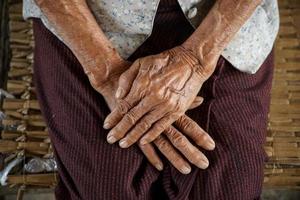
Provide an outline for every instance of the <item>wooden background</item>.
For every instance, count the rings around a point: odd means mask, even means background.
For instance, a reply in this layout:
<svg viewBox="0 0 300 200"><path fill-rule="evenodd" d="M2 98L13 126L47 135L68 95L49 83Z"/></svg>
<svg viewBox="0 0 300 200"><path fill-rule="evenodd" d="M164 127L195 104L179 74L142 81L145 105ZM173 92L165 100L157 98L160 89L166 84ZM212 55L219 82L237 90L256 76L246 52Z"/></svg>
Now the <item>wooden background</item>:
<svg viewBox="0 0 300 200"><path fill-rule="evenodd" d="M271 104L269 118L269 125L267 137L266 151L271 160L267 163L265 171L265 187L277 188L276 187L300 188L300 101L300 0L279 0L280 14L281 19L280 26L280 31L276 43L275 50L276 48L275 60L276 64L273 83Z"/></svg>

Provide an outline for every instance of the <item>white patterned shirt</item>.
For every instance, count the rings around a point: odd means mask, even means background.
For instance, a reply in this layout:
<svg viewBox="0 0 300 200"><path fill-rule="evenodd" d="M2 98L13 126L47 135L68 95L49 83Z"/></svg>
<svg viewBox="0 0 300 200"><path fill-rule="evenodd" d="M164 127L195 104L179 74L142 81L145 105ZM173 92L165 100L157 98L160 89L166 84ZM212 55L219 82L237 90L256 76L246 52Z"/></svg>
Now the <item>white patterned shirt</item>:
<svg viewBox="0 0 300 200"><path fill-rule="evenodd" d="M89 6L98 23L105 34L122 57L126 59L151 35L154 19L157 9L160 0L86 0ZM237 69L243 72L253 74L257 71L273 48L274 43L279 27L279 16L277 0L263 0L252 15L242 27L223 51L222 56L232 64ZM186 17L190 22L194 28L198 27L203 19L203 13L206 13L211 7L206 5L211 4L210 0L178 0L179 3ZM25 19L32 17L36 17L41 19L46 27L52 31L59 38L55 31L34 1L35 0L23 0L23 15Z"/></svg>

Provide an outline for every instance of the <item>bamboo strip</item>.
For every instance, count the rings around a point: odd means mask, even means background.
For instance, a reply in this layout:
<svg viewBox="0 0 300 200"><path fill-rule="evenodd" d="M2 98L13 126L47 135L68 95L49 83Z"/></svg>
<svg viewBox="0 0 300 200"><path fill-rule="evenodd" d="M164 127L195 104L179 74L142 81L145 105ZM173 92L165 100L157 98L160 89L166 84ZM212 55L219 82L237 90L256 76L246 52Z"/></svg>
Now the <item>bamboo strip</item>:
<svg viewBox="0 0 300 200"><path fill-rule="evenodd" d="M55 173L49 173L47 174L38 174L14 175L9 175L7 180L8 184L18 184L36 186L48 187L49 186L54 186L56 185L59 178L57 174Z"/></svg>

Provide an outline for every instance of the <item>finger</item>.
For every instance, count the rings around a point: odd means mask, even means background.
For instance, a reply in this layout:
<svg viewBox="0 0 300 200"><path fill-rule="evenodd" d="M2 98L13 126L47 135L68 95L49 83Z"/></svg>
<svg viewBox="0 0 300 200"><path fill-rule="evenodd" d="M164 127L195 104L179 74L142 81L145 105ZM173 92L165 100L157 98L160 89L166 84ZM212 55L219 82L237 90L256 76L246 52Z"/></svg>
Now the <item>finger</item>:
<svg viewBox="0 0 300 200"><path fill-rule="evenodd" d="M194 99L194 100L192 104L190 105L189 110L191 110L201 105L204 99L202 98L204 97L198 96Z"/></svg>
<svg viewBox="0 0 300 200"><path fill-rule="evenodd" d="M185 174L189 174L191 171L191 167L173 147L169 141L162 135L160 135L154 142L154 143L161 152L171 163L174 167L182 173Z"/></svg>
<svg viewBox="0 0 300 200"><path fill-rule="evenodd" d="M151 103L148 97L147 99L142 100L138 105L134 107L126 113L118 124L112 129L110 131L107 136L107 140L109 143L113 143L119 140L124 137L126 133L130 130L143 115L149 111L151 107ZM124 146L121 144L120 144L120 145Z"/></svg>
<svg viewBox="0 0 300 200"><path fill-rule="evenodd" d="M145 132L151 128L151 125L164 116L165 112L166 111L165 106L159 106L152 111L146 114L123 139L120 141L120 145L122 148L126 148L130 146L138 140Z"/></svg>
<svg viewBox="0 0 300 200"><path fill-rule="evenodd" d="M206 149L207 150L212 150L215 148L215 144L214 140L210 137L208 133L203 130L197 123L187 116L186 115L182 115L175 123L176 127L178 127L181 131L183 133L193 140L196 144Z"/></svg>
<svg viewBox="0 0 300 200"><path fill-rule="evenodd" d="M165 117L164 117L156 122L152 127L141 139L141 144L145 144L149 143L153 141L168 127L176 120L178 119L174 117L176 116L174 115L169 115Z"/></svg>
<svg viewBox="0 0 300 200"><path fill-rule="evenodd" d="M154 146L153 148L152 144L140 145L139 143L139 146L141 150L148 160L157 170L162 171L163 169L163 164L161 160L155 151Z"/></svg>
<svg viewBox="0 0 300 200"><path fill-rule="evenodd" d="M108 129L109 129L115 126L123 117L139 100L136 95L129 94L123 99L118 100L118 103L115 109L105 118L103 128Z"/></svg>
<svg viewBox="0 0 300 200"><path fill-rule="evenodd" d="M119 81L118 88L116 92L116 98L120 99L121 98L125 97L129 92L136 77L139 71L140 61L139 59L132 64L128 70L127 70L120 76Z"/></svg>
<svg viewBox="0 0 300 200"><path fill-rule="evenodd" d="M171 126L164 131L165 134L173 145L175 147L193 164L197 166L198 168L205 169L208 167L209 163L209 162L205 155L200 151L193 145L191 144L187 138L183 135L175 128Z"/></svg>

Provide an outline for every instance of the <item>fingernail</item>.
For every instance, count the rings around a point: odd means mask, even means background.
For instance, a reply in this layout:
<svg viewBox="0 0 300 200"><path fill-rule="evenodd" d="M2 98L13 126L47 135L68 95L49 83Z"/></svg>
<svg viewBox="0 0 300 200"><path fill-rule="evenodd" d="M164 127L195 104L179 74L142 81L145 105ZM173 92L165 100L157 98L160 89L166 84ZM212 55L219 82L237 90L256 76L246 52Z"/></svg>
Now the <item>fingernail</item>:
<svg viewBox="0 0 300 200"><path fill-rule="evenodd" d="M161 171L163 170L163 165L161 164L157 164L155 165L158 170Z"/></svg>
<svg viewBox="0 0 300 200"><path fill-rule="evenodd" d="M204 99L203 97L199 97L198 99L198 103L201 104L203 103Z"/></svg>
<svg viewBox="0 0 300 200"><path fill-rule="evenodd" d="M116 92L116 98L120 98L122 96L123 90L122 88L118 88Z"/></svg>
<svg viewBox="0 0 300 200"><path fill-rule="evenodd" d="M119 142L119 146L122 148L124 148L128 147L128 142L125 140Z"/></svg>
<svg viewBox="0 0 300 200"><path fill-rule="evenodd" d="M202 98L198 101L202 103L201 104L203 103L204 99L205 98Z"/></svg>
<svg viewBox="0 0 300 200"><path fill-rule="evenodd" d="M112 143L116 142L116 138L113 136L108 136L107 138L107 142L111 144L114 144Z"/></svg>
<svg viewBox="0 0 300 200"><path fill-rule="evenodd" d="M105 129L109 129L110 127L110 123L106 122L104 122L103 128Z"/></svg>
<svg viewBox="0 0 300 200"><path fill-rule="evenodd" d="M214 142L211 140L209 140L208 143L208 145L207 145L210 150L213 150L215 147L215 142Z"/></svg>
<svg viewBox="0 0 300 200"><path fill-rule="evenodd" d="M189 174L191 172L191 168L187 166L183 166L181 170L183 174Z"/></svg>
<svg viewBox="0 0 300 200"><path fill-rule="evenodd" d="M209 165L209 164L208 160L204 159L202 160L201 161L199 165L200 168L202 169L206 169Z"/></svg>

